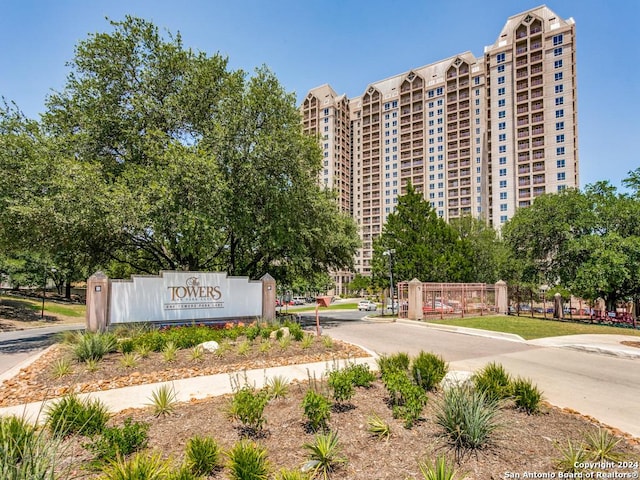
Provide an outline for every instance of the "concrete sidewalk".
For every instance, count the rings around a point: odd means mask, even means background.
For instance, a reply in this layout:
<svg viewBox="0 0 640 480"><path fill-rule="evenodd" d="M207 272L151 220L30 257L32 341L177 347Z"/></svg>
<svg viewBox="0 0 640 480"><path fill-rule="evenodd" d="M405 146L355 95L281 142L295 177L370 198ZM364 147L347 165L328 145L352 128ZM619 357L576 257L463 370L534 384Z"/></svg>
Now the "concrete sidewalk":
<svg viewBox="0 0 640 480"><path fill-rule="evenodd" d="M112 413L131 408L143 408L150 405L153 392L163 385L169 385L175 390L177 402L183 402L215 396L232 393L232 384L237 380L240 385L248 384L260 388L264 386L267 380L276 376L286 377L290 381L296 380L301 381L314 377L319 378L324 375L327 371L353 363L369 365L373 370L377 370L376 356L348 359L241 371L223 374L187 378L169 382L140 385L77 395L81 398L100 399ZM0 416L15 415L22 417L32 422L42 422L45 418L45 412L49 404L57 399L49 400L8 407L0 408ZM21 368L28 366L24 363Z"/></svg>

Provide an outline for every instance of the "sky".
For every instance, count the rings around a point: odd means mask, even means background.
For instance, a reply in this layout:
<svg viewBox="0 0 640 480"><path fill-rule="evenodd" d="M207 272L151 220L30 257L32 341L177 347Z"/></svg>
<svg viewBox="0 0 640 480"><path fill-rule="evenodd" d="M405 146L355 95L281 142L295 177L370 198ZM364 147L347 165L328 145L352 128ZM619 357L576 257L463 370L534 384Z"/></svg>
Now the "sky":
<svg viewBox="0 0 640 480"><path fill-rule="evenodd" d="M127 14L151 21L164 32L181 33L185 47L212 55L218 53L228 57L230 68L251 71L265 64L274 72L287 91L295 92L299 102L311 88L328 83L339 93L352 97L361 95L369 84L468 51L479 57L485 46L494 43L508 17L541 5L542 1L530 0L270 0L0 0L0 96L16 104L27 116L37 119L44 111L47 94L64 88L75 46L90 34L112 31L107 19L122 20ZM640 0L550 0L545 4L562 18L575 18L577 39L578 111L580 187L605 179L618 188L629 171L640 167L637 145L640 140L640 49L639 31Z"/></svg>

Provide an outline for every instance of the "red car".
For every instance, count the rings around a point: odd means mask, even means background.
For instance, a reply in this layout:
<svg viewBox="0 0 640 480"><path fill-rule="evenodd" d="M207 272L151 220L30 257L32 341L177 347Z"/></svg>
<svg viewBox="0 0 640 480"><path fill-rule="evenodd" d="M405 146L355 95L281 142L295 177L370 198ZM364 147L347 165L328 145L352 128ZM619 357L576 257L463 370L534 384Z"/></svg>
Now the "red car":
<svg viewBox="0 0 640 480"><path fill-rule="evenodd" d="M443 303L439 301L430 302L423 305L423 313L454 313L454 308L449 305Z"/></svg>

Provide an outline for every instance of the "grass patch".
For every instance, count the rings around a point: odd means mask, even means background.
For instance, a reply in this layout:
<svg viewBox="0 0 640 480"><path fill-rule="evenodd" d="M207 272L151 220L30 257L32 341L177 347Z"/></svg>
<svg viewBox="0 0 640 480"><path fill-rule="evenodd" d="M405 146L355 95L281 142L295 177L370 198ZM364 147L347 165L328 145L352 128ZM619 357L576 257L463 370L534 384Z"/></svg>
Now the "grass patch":
<svg viewBox="0 0 640 480"><path fill-rule="evenodd" d="M54 315L58 315L70 317L85 317L86 305L82 304L72 305L63 305L45 300L45 314ZM20 304L26 309L40 312L42 308L42 299L28 299L4 295L0 295L0 301L4 300L12 302L14 304Z"/></svg>
<svg viewBox="0 0 640 480"><path fill-rule="evenodd" d="M435 318L429 318L429 323L481 329L500 332L516 334L527 340L549 337L582 334L612 334L640 336L640 330L593 324L584 324L573 322L548 320L502 315L439 320Z"/></svg>
<svg viewBox="0 0 640 480"><path fill-rule="evenodd" d="M357 310L358 303L352 302L354 303L338 303L332 304L328 307L320 307L320 312L328 310ZM289 306L288 309L289 312L300 312L315 311L316 306L301 307L297 307ZM283 309L287 310L287 307L282 307Z"/></svg>

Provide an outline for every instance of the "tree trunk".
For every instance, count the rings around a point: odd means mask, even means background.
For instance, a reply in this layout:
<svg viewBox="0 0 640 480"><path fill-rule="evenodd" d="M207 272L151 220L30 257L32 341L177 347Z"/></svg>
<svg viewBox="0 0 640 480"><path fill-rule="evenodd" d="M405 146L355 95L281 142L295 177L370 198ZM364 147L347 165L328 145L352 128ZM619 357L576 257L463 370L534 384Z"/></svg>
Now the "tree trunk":
<svg viewBox="0 0 640 480"><path fill-rule="evenodd" d="M65 298L69 300L71 300L71 283L68 279L65 283Z"/></svg>

